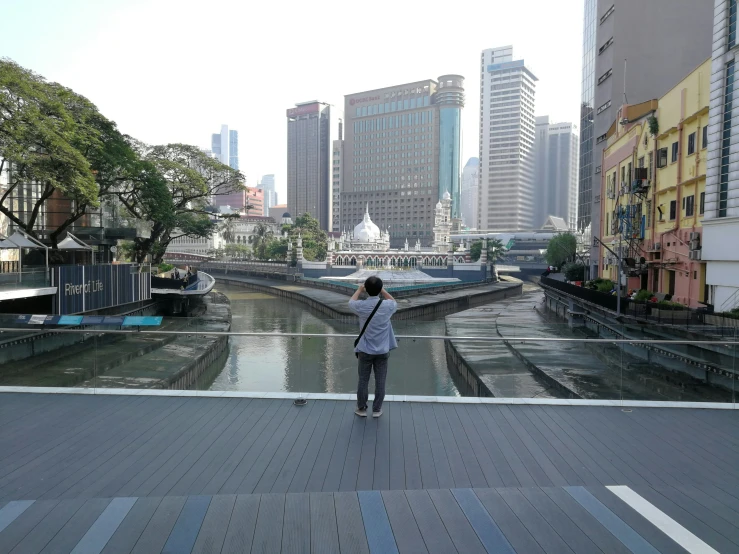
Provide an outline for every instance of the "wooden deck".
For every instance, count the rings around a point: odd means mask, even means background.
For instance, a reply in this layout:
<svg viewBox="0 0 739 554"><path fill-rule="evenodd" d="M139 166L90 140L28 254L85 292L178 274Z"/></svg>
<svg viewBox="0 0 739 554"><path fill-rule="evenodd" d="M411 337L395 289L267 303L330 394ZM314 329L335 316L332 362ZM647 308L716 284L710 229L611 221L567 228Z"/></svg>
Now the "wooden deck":
<svg viewBox="0 0 739 554"><path fill-rule="evenodd" d="M351 401L312 400L304 407L295 407L290 400L262 399L5 393L0 396L0 553L7 552L413 552L711 552L739 552L739 411L725 410L595 407L387 402L381 419L356 418ZM660 518L650 518L651 507L667 516L668 528Z"/></svg>

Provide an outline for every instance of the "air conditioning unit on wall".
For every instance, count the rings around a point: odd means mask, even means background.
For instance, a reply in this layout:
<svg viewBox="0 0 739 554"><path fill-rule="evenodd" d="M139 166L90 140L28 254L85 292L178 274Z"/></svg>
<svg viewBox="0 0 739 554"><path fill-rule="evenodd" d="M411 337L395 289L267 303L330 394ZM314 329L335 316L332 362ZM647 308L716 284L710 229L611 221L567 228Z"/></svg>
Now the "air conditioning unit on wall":
<svg viewBox="0 0 739 554"><path fill-rule="evenodd" d="M695 261L701 260L701 250L697 250L689 252L689 259L692 260L697 260Z"/></svg>

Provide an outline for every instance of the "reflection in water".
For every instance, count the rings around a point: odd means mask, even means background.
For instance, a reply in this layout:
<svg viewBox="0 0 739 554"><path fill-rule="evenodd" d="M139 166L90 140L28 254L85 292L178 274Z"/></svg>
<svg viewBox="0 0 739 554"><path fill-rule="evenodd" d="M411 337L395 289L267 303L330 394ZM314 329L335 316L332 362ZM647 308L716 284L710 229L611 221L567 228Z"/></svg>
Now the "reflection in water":
<svg viewBox="0 0 739 554"><path fill-rule="evenodd" d="M230 354L222 372L214 381L211 390L278 392L284 391L297 392L354 393L357 385L357 361L353 352L353 338L263 337L230 337ZM356 325L324 319L299 303L229 285L218 285L217 290L229 296L232 313L232 332L286 333L291 332L357 334L358 330ZM391 353L387 382L387 395L460 395L448 371L443 341L419 340L401 340L398 349ZM444 319L431 321L399 321L394 323L396 334L444 335Z"/></svg>

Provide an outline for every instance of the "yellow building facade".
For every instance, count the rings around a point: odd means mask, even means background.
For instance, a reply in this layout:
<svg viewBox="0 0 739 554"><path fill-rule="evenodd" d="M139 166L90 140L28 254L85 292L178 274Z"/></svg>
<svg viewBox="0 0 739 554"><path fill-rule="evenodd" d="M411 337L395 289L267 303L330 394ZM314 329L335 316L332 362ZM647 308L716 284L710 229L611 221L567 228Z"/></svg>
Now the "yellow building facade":
<svg viewBox="0 0 739 554"><path fill-rule="evenodd" d="M624 260L625 287L629 289L643 289L671 295L673 301L697 308L705 299L705 264L700 261L701 229L705 194L707 133L711 61L709 58L661 98L640 104L622 106L607 135L608 144L603 153L601 177L601 241ZM616 281L618 268L617 256L601 246L601 275Z"/></svg>

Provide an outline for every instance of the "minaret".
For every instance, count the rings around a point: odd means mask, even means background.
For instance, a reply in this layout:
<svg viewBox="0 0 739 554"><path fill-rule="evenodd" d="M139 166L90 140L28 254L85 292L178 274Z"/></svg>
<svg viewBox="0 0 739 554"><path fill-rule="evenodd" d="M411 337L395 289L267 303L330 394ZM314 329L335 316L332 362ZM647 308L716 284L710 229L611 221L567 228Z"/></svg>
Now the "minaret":
<svg viewBox="0 0 739 554"><path fill-rule="evenodd" d="M297 260L298 262L302 262L304 260L303 255L302 237L300 233L299 233L297 241Z"/></svg>

